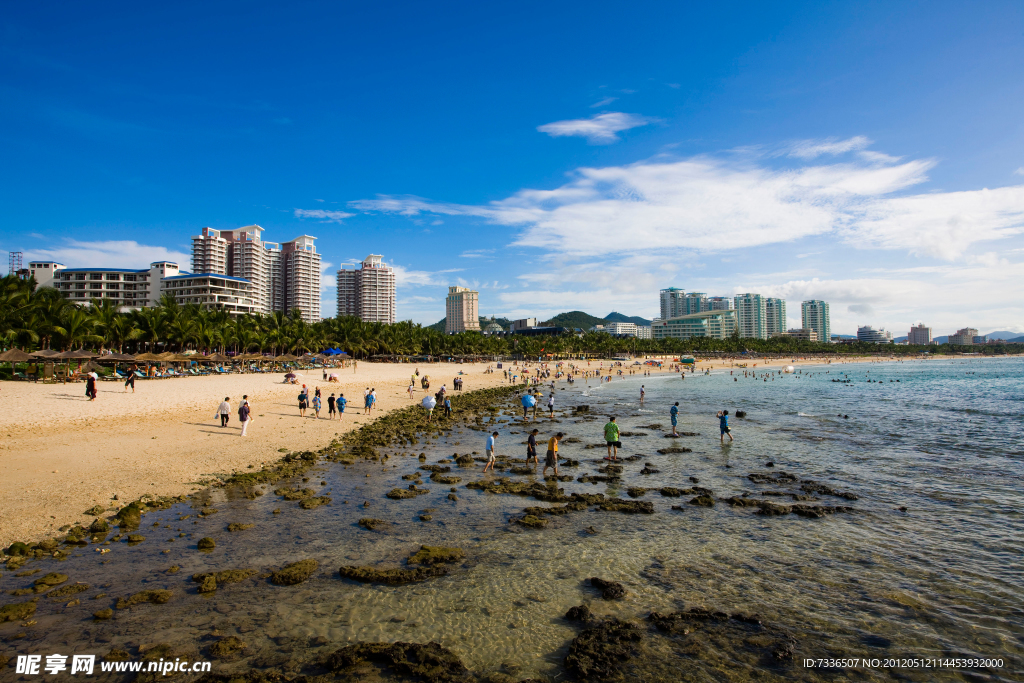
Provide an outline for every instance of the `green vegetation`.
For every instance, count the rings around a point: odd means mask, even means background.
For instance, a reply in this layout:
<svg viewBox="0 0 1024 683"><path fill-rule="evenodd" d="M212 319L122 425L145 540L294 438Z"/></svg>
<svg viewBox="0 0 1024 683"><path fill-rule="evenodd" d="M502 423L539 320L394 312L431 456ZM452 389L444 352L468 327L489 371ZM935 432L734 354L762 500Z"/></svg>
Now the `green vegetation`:
<svg viewBox="0 0 1024 683"><path fill-rule="evenodd" d="M226 312L203 309L195 305L178 306L169 296L154 307L123 313L110 300L100 300L83 308L65 299L53 288L36 289L33 281L7 276L0 278L0 349L16 347L29 351L44 348L64 350L81 348L108 349L129 353L177 351L290 353L299 354L331 348L341 349L356 358L379 356L511 356L536 357L546 353L561 356L632 354L630 355L738 353L745 352L783 356L823 353L849 355L872 354L898 355L972 353L995 355L1021 352L1017 344L910 346L861 343L833 344L802 341L790 338L713 340L708 338L649 340L613 337L604 333L565 334L558 336L486 336L474 331L451 336L443 334L443 321L428 328L408 321L394 324L366 323L352 317L333 318L310 325L298 316L279 313L231 318ZM643 321L614 313L604 320L578 310L557 315L543 325L588 329L607 320Z"/></svg>

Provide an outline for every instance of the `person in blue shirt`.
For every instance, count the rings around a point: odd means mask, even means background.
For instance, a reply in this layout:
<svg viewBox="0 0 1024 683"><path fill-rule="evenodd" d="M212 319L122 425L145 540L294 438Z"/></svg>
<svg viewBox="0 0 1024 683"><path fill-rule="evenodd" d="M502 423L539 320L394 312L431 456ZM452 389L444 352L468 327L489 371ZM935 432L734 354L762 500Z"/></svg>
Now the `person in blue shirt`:
<svg viewBox="0 0 1024 683"><path fill-rule="evenodd" d="M312 402L312 408L314 412L316 419L319 419L319 414L322 405L320 396L314 395Z"/></svg>
<svg viewBox="0 0 1024 683"><path fill-rule="evenodd" d="M731 430L728 425L728 410L723 410L718 413L717 416L720 421L720 440L724 445L724 437L728 435L731 443L734 440L731 434Z"/></svg>
<svg viewBox="0 0 1024 683"><path fill-rule="evenodd" d="M497 430L488 437L486 444L486 455L488 459L487 463L485 465L483 472L486 473L489 467L493 471L496 457L495 452L496 445L495 440L498 435Z"/></svg>
<svg viewBox="0 0 1024 683"><path fill-rule="evenodd" d="M336 401L337 408L339 415L339 422L343 417L347 401L343 393L339 395Z"/></svg>
<svg viewBox="0 0 1024 683"><path fill-rule="evenodd" d="M670 413L672 429L672 436L678 437L677 428L677 424L678 408L679 404L677 401L670 409Z"/></svg>

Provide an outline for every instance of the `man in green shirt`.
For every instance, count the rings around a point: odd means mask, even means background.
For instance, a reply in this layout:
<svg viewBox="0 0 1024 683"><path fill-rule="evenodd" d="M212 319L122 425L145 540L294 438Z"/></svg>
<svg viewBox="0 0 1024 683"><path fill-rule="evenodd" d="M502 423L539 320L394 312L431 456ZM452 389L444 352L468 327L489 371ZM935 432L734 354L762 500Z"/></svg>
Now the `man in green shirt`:
<svg viewBox="0 0 1024 683"><path fill-rule="evenodd" d="M604 425L604 429L605 439L607 443L608 453L607 460L617 460L617 448L621 447L621 443L619 440L619 426L617 425L615 417L610 417L609 422Z"/></svg>

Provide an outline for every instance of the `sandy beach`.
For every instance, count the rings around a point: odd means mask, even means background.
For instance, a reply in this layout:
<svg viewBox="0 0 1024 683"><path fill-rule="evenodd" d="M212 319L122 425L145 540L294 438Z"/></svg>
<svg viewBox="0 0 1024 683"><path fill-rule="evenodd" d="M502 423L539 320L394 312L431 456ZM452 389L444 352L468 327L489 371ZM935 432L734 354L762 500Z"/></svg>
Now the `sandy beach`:
<svg viewBox="0 0 1024 683"><path fill-rule="evenodd" d="M114 508L148 494L167 496L186 494L223 475L273 462L285 451L309 450L324 447L333 437L411 403L406 389L414 369L430 376L434 392L444 383L451 389L453 376L463 371L466 392L506 382L501 371L485 375L486 364L404 364L360 363L355 373L350 367L339 371L340 383L323 382L321 371L308 371L299 381L322 389L326 417L326 398L332 393L343 393L350 401L343 421L299 417L296 398L300 387L283 383L283 374L246 374L137 381L134 395L119 382L100 382L98 400L87 402L84 384L1 383L4 410L0 420L0 461L4 475L0 483L0 548L17 540L28 541L56 535L61 526L92 521L84 512L96 505ZM241 396L247 393L255 417L243 440L236 411ZM362 393L367 386L377 389L378 403L372 418L362 415ZM222 429L214 414L223 397L230 397L232 412L230 425ZM793 359L749 360L749 370L777 370ZM698 357L697 370L735 367L736 360L706 361ZM821 365L822 359L795 360L798 365ZM881 359L843 359L835 364ZM591 361L589 370L595 370L602 361ZM417 383L416 402L424 394Z"/></svg>

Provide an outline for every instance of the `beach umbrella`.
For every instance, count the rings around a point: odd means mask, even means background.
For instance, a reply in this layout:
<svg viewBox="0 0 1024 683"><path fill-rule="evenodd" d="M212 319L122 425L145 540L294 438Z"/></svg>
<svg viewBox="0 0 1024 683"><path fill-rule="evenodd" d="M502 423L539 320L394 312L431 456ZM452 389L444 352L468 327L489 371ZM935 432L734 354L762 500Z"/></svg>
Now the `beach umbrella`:
<svg viewBox="0 0 1024 683"><path fill-rule="evenodd" d="M275 361L282 362L290 362L298 360L298 357L288 354L283 354L274 358Z"/></svg>
<svg viewBox="0 0 1024 683"><path fill-rule="evenodd" d="M51 358L59 354L58 352L51 349L44 349L28 354L35 358Z"/></svg>
<svg viewBox="0 0 1024 683"><path fill-rule="evenodd" d="M225 362L231 362L232 358L226 356L218 353L215 353L205 359L209 361L222 363Z"/></svg>
<svg viewBox="0 0 1024 683"><path fill-rule="evenodd" d="M174 360L177 354L173 352L165 352L157 355L158 359L162 361L167 361Z"/></svg>
<svg viewBox="0 0 1024 683"><path fill-rule="evenodd" d="M296 373L290 372L284 375L285 378L295 378L297 377Z"/></svg>
<svg viewBox="0 0 1024 683"><path fill-rule="evenodd" d="M0 361L13 362L11 363L20 362L25 362L32 359L33 355L15 348L13 348L0 354Z"/></svg>
<svg viewBox="0 0 1024 683"><path fill-rule="evenodd" d="M151 362L152 361L158 361L161 359L158 355L150 353L145 353L135 356L134 360L141 361Z"/></svg>

